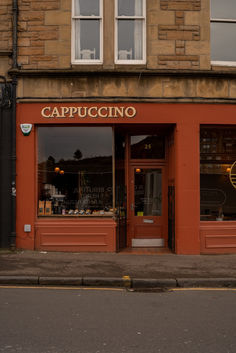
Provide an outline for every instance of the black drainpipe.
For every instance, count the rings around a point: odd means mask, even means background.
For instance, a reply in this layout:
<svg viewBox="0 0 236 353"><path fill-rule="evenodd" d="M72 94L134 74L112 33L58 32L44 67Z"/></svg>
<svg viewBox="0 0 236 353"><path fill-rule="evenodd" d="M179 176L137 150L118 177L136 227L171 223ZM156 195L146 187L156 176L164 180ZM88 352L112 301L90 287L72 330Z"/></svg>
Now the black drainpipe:
<svg viewBox="0 0 236 353"><path fill-rule="evenodd" d="M16 245L16 98L17 80L17 76L13 74L12 79L12 140L11 163L11 174L12 180L11 178L12 194L11 192L12 206L11 208L12 212L12 224L10 237L9 241L10 249L14 249ZM18 13L18 0L13 0L13 25L12 34L13 40L12 57L13 61L12 66L13 70L18 68L17 61L17 47Z"/></svg>

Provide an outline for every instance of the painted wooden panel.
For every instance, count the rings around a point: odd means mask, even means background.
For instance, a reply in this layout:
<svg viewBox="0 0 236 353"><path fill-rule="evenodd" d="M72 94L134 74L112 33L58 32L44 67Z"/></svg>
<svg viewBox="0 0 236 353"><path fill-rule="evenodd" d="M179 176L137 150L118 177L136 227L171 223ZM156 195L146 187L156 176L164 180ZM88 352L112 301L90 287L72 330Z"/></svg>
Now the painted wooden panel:
<svg viewBox="0 0 236 353"><path fill-rule="evenodd" d="M55 250L78 251L87 251L116 252L116 223L112 220L102 221L96 220L91 221L81 220L78 222L68 222L64 221L62 225L61 222L44 221L36 223L36 249L41 250Z"/></svg>
<svg viewBox="0 0 236 353"><path fill-rule="evenodd" d="M236 253L236 226L235 222L210 222L206 223L201 221L200 231L201 251L202 254L209 254Z"/></svg>

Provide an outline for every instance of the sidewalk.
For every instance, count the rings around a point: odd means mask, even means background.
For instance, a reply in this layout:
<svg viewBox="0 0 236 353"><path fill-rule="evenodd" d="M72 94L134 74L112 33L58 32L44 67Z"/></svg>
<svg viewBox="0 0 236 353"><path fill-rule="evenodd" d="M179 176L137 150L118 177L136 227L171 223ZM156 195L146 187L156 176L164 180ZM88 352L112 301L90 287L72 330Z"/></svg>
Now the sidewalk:
<svg viewBox="0 0 236 353"><path fill-rule="evenodd" d="M0 284L7 284L76 285L91 285L139 287L197 287L201 286L216 287L236 287L236 255L177 255L173 254L149 255L138 255L123 253L74 253L52 252L20 251L13 252L0 250Z"/></svg>

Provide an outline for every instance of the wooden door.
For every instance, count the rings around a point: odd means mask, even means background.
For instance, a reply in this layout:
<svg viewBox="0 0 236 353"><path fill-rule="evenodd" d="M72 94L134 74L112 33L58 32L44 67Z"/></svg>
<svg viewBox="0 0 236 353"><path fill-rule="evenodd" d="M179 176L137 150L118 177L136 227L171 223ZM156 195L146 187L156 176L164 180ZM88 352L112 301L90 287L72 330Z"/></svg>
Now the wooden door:
<svg viewBox="0 0 236 353"><path fill-rule="evenodd" d="M140 166L138 165L134 165L130 167L130 179L129 183L130 191L130 234L132 246L145 247L164 246L163 215L163 203L164 205L163 194L164 187L163 182L164 166L154 166L153 164Z"/></svg>

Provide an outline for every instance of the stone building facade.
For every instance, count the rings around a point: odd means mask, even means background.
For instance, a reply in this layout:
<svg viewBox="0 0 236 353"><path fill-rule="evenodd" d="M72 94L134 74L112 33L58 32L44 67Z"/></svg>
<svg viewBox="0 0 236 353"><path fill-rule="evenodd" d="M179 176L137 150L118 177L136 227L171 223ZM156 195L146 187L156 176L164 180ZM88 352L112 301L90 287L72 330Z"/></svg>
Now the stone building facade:
<svg viewBox="0 0 236 353"><path fill-rule="evenodd" d="M17 33L17 66L12 63L12 22L13 8L11 0L2 0L0 6L0 74L9 78L17 77L17 111L16 115L17 143L17 212L18 218L16 243L19 248L90 251L117 251L120 247L117 216L103 219L83 215L79 218L38 217L38 201L58 202L49 197L41 201L37 189L37 154L38 128L46 126L64 127L73 126L77 128L84 126L102 127L107 126L114 129L113 134L120 132L125 135L126 151L124 174L124 184L127 190L125 233L122 247L139 246L145 237L144 245L169 247L177 253L189 254L231 252L236 252L236 211L217 195L212 195L217 186L212 187L211 196L205 194L210 187L210 181L202 181L200 174L210 174L200 162L200 149L211 149L214 140L227 139L227 131L235 128L236 76L236 66L219 64L212 61L210 0L141 0L145 12L135 18L145 23L145 35L143 39L144 59L142 63L117 60L116 44L117 32L116 22L120 20L116 4L122 7L122 1L100 0L101 12L98 21L102 21L102 54L100 62L73 60L77 38L73 31L73 23L80 18L72 13L76 0L54 0L50 1L18 0ZM137 195L131 190L133 181L131 167L134 163L129 155L132 145L132 136L152 135L152 130L154 135L164 135L166 152L165 158L152 158L155 162L135 160L138 168L138 162L146 170L162 169L162 219L139 213L139 217L132 208ZM214 156L215 151L201 157L205 164L213 159L212 165L216 165L217 158L233 172L234 146L230 158L222 156L226 152L217 147L220 156ZM123 116L111 114L111 105L118 112L131 106L137 113L135 120L127 122ZM24 123L32 124L32 131L28 138L23 135L19 125ZM101 234L106 234L101 244L91 235L97 228ZM76 120L79 107L88 113L84 121ZM144 224L154 227L135 236L135 229L141 229ZM25 204L25 211L20 207L27 189L31 193ZM222 222L216 213L222 208L228 214ZM53 112L56 106L55 113L50 118L42 116L42 110ZM72 236L67 243L66 236L70 227ZM116 182L113 174L113 198L115 194ZM226 131L222 136L217 132L219 127ZM113 199L112 211L119 208ZM219 175L220 168L214 170L213 174ZM62 212L76 211L71 207ZM140 3L130 0L130 6ZM158 244L151 239L163 239ZM46 177L45 185L52 185ZM176 196L171 202L171 192ZM219 187L226 196L228 192ZM203 198L209 198L204 205ZM235 138L233 133L230 144ZM25 168L28 163L31 169ZM86 241L86 233L90 240ZM205 190L202 195L200 189Z"/></svg>

